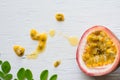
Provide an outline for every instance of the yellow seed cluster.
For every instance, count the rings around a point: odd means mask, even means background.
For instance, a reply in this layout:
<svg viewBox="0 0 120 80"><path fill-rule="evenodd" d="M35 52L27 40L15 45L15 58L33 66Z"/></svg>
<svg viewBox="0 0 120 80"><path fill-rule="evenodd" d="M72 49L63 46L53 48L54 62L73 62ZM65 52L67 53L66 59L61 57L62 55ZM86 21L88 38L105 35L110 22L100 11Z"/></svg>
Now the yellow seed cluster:
<svg viewBox="0 0 120 80"><path fill-rule="evenodd" d="M25 51L25 48L19 45L15 45L14 44L13 49L16 54L16 55L21 56L23 56Z"/></svg>
<svg viewBox="0 0 120 80"><path fill-rule="evenodd" d="M93 32L87 36L87 42L85 47L84 52L82 56L84 63L85 61L86 66L90 68L94 67L98 67L106 65L113 63L116 56L117 50L115 46L112 41L106 33L102 31L96 31L94 32Z"/></svg>
<svg viewBox="0 0 120 80"><path fill-rule="evenodd" d="M34 40L38 40L39 35L38 34L38 33L35 29L31 29L30 34L31 38Z"/></svg>
<svg viewBox="0 0 120 80"><path fill-rule="evenodd" d="M64 21L64 15L61 13L57 13L55 16L56 20L59 21Z"/></svg>
<svg viewBox="0 0 120 80"><path fill-rule="evenodd" d="M38 50L41 52L45 50L47 38L47 34L45 33L41 33L39 39L37 49Z"/></svg>
<svg viewBox="0 0 120 80"><path fill-rule="evenodd" d="M30 35L33 40L37 40L38 42L37 50L42 51L45 49L47 38L47 34L45 33L40 33L38 32L34 29L33 28L30 32Z"/></svg>
<svg viewBox="0 0 120 80"><path fill-rule="evenodd" d="M61 63L61 62L62 61L58 60L54 62L54 66L55 68L59 66Z"/></svg>

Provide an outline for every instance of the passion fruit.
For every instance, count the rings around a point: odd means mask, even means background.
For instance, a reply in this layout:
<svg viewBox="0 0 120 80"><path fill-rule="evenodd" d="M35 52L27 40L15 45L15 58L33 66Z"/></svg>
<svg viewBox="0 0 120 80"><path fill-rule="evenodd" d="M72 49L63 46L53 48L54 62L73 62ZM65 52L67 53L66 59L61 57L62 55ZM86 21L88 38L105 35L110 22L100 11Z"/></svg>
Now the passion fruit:
<svg viewBox="0 0 120 80"><path fill-rule="evenodd" d="M79 43L76 54L76 60L79 67L83 72L90 76L100 76L108 74L114 71L119 66L120 58L120 44L118 39L109 29L104 26L102 26L96 25L98 26L94 26L85 31L79 42Z"/></svg>

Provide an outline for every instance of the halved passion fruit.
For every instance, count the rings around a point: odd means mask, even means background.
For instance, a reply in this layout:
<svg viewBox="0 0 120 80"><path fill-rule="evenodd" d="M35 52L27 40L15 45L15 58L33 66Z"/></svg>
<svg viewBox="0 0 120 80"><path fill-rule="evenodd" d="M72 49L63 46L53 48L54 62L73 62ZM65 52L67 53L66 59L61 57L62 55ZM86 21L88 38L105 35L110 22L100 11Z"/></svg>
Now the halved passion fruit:
<svg viewBox="0 0 120 80"><path fill-rule="evenodd" d="M86 31L81 38L78 46L76 54L76 58L79 68L85 73L90 76L100 76L105 75L113 71L118 67L120 59L120 45L119 41L113 33L107 28L103 26L95 26L91 28Z"/></svg>

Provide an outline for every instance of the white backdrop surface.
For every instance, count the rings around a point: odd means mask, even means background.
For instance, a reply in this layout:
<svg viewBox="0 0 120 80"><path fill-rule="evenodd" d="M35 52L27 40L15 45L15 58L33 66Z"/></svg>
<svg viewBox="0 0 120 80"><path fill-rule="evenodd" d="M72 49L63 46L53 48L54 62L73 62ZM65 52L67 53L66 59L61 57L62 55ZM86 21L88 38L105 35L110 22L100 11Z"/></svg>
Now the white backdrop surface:
<svg viewBox="0 0 120 80"><path fill-rule="evenodd" d="M120 0L0 0L0 59L4 60L8 60L11 64L12 68L11 73L13 73L15 78L16 76L16 72L17 72L19 68L23 67L31 69L33 73L34 77L35 80L39 80L39 75L42 70L47 69L49 70L50 74L51 75L55 73L58 74L58 80L120 80L120 69L118 69L114 72L106 76L98 77L89 77L83 73L82 72L77 66L75 57L76 55L76 48L78 47L74 47L70 46L70 45L66 39L59 35L56 35L54 38L48 37L47 46L46 50L44 53L40 54L38 58L35 60L31 60L20 58L16 56L13 50L13 45L17 44L20 45L24 46L26 49L25 54L28 54L36 48L37 42L31 40L29 36L29 30L33 28L39 31L40 32L47 31L47 33L50 29L54 29L59 32L63 32L65 34L78 36L80 38L84 31L90 27L96 25L103 25L107 27L113 31L118 38L120 38ZM65 21L63 22L57 22L55 19L55 14L58 12L62 12L65 16ZM56 60L61 60L61 65L57 68L53 68L53 62Z"/></svg>

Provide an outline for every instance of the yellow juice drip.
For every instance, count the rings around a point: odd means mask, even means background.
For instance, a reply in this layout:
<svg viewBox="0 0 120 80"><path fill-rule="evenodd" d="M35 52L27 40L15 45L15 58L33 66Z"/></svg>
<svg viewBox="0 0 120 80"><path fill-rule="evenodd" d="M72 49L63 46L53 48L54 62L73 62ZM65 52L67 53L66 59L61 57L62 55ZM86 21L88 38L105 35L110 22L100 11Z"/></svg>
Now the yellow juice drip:
<svg viewBox="0 0 120 80"><path fill-rule="evenodd" d="M36 59L39 55L41 53L45 50L46 47L47 35L46 33L39 33L39 36L37 36L38 44L37 48L34 50L36 51L34 51L30 54L27 55L27 58L30 59ZM32 36L31 35L31 37L32 37ZM35 37L36 37L36 36L35 35Z"/></svg>
<svg viewBox="0 0 120 80"><path fill-rule="evenodd" d="M53 29L52 28L49 32L50 37L54 37L56 33L57 32Z"/></svg>
<svg viewBox="0 0 120 80"><path fill-rule="evenodd" d="M54 37L56 33L57 32L53 29L52 29L47 33L38 33L37 31L37 34L39 34L34 36L36 39L34 39L38 41L38 45L36 49L35 48L35 52L34 50L30 55L29 53L26 57L29 59L34 59L38 58L39 54L43 52L44 52L44 51L46 47L47 35L49 34L50 37ZM67 39L70 45L73 46L77 46L79 41L78 37L74 36L68 36L60 32L59 31L59 35L60 35ZM31 38L32 37L33 37L32 35ZM36 34L36 33L35 32L35 34ZM34 38L32 38L32 39L33 39Z"/></svg>
<svg viewBox="0 0 120 80"><path fill-rule="evenodd" d="M27 58L30 59L35 59L39 56L38 55L39 52L35 50L36 51L34 51L30 54L27 55Z"/></svg>
<svg viewBox="0 0 120 80"><path fill-rule="evenodd" d="M61 33L68 41L71 46L77 46L79 42L79 41L78 37L74 36L70 36L64 35Z"/></svg>
<svg viewBox="0 0 120 80"><path fill-rule="evenodd" d="M77 46L79 41L78 37L74 36L72 36L68 38L69 43L73 46Z"/></svg>

